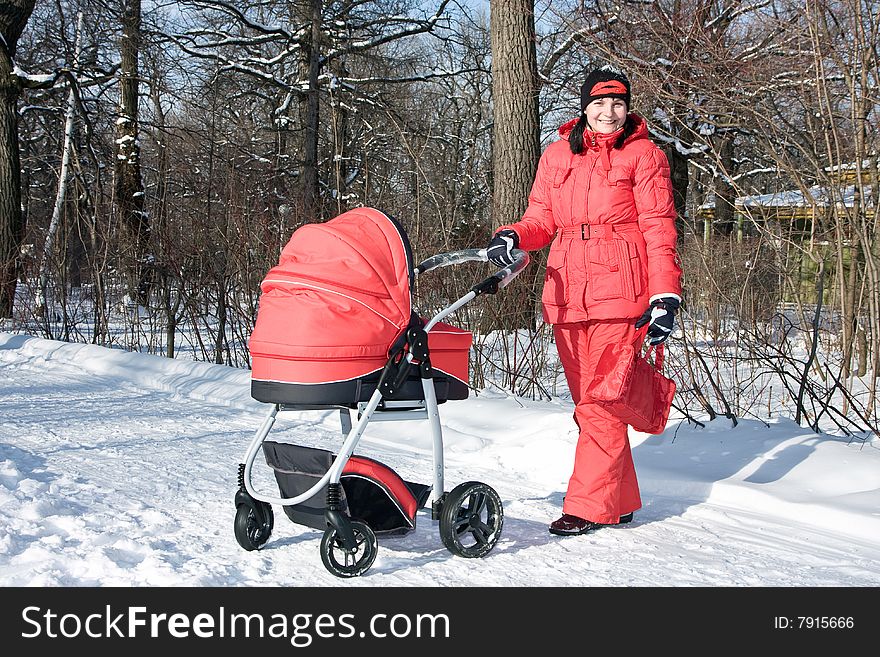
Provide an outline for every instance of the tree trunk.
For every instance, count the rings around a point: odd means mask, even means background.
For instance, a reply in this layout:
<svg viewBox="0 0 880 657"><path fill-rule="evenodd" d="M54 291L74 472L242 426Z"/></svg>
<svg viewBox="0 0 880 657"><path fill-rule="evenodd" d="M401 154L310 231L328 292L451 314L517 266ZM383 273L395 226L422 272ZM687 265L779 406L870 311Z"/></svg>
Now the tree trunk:
<svg viewBox="0 0 880 657"><path fill-rule="evenodd" d="M321 216L319 200L318 154L319 104L319 87L322 4L321 0L300 0L297 7L302 21L310 26L309 39L303 49L303 55L300 65L300 79L306 81L306 92L300 98L301 145L299 149L300 164L299 199L302 211L301 220L307 222L319 220Z"/></svg>
<svg viewBox="0 0 880 657"><path fill-rule="evenodd" d="M22 88L18 76L13 72L15 51L20 36L33 10L36 0L11 0L0 3L0 101L0 319L11 318L20 264L20 253L24 235L25 221L21 206L21 181L18 136L18 121L17 104Z"/></svg>
<svg viewBox="0 0 880 657"><path fill-rule="evenodd" d="M346 105L340 101L339 95L335 91L335 81L331 86L330 100L331 104L331 118L333 151L333 181L332 185L335 203L335 214L340 214L348 209L347 192L350 171L347 145L350 141L349 128L349 111ZM334 79L345 77L348 74L340 57L331 62L331 68Z"/></svg>
<svg viewBox="0 0 880 657"><path fill-rule="evenodd" d="M667 156L670 166L674 203L677 215L676 220L676 227L680 240L685 233L684 219L686 215L687 194L689 183L688 158L680 153L673 145L663 149ZM718 204L716 200L715 212L718 212ZM699 234L695 225L694 230Z"/></svg>
<svg viewBox="0 0 880 657"><path fill-rule="evenodd" d="M150 87L150 98L152 103L156 156L156 177L155 208L151 225L151 231L154 236L155 259L153 282L162 311L165 315L166 323L165 356L172 359L176 356L176 328L179 322L178 315L184 294L184 286L177 274L176 264L179 257L169 233L168 218L168 184L169 176L166 116L162 103L162 73L157 64L153 69Z"/></svg>
<svg viewBox="0 0 880 657"><path fill-rule="evenodd" d="M123 0L122 21L122 35L120 41L121 66L120 73L119 116L117 123L115 186L116 202L123 224L128 231L133 247L132 281L135 287L132 296L139 306L148 307L152 275L150 264L152 259L147 254L150 236L150 222L145 210L145 200L140 161L138 114L139 78L138 65L140 41L141 0Z"/></svg>
<svg viewBox="0 0 880 657"><path fill-rule="evenodd" d="M540 129L538 105L539 82L537 72L533 0L499 0L491 4L490 24L492 56L493 137L493 196L492 219L495 226L519 220L527 207L529 194L540 155Z"/></svg>
<svg viewBox="0 0 880 657"><path fill-rule="evenodd" d="M228 315L227 290L227 277L224 266L224 270L219 272L217 283L218 300L217 301L217 316L218 322L214 348L214 364L224 364L226 349L225 350Z"/></svg>
<svg viewBox="0 0 880 657"><path fill-rule="evenodd" d="M719 155L719 174L716 180L715 192L714 221L716 229L720 234L728 236L733 232L735 225L735 219L734 214L736 193L732 184L734 161L734 134L727 133L722 136L718 151Z"/></svg>
<svg viewBox="0 0 880 657"><path fill-rule="evenodd" d="M65 116L65 126L62 150L62 158L55 202L52 215L44 243L42 259L40 265L39 282L35 307L36 313L41 316L47 316L47 299L49 282L56 239L61 221L66 197L71 155L73 144L74 123L76 112L76 93L72 87L68 95L67 106ZM83 14L80 10L77 19L73 67L78 70L81 48L83 20Z"/></svg>
<svg viewBox="0 0 880 657"><path fill-rule="evenodd" d="M492 60L493 135L492 168L492 226L519 221L528 206L528 199L540 156L540 126L538 104L539 84L537 72L533 0L499 0L491 4L490 21ZM529 285L524 277L516 281L499 305L498 321L505 328L535 328L537 307L542 281ZM539 256L533 259L533 269L541 266Z"/></svg>

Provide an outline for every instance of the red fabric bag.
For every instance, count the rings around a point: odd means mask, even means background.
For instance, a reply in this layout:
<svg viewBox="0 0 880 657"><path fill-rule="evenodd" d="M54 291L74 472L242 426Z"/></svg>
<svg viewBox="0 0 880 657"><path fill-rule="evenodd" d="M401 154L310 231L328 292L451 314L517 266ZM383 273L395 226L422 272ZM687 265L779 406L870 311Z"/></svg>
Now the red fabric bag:
<svg viewBox="0 0 880 657"><path fill-rule="evenodd" d="M664 356L664 347L662 343L656 347L653 363L649 359L654 346L650 346L644 355L640 351L646 332L638 331L632 344L613 344L606 347L600 358L592 380L586 392L594 402L600 404L621 420L639 431L652 434L662 433L666 426L676 388L675 382L661 373Z"/></svg>

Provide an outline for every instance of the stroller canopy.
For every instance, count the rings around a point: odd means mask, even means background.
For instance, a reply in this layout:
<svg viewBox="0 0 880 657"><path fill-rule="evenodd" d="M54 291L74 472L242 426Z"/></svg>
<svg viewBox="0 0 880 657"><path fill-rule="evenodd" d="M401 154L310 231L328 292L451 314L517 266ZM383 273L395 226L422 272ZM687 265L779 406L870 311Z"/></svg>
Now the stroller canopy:
<svg viewBox="0 0 880 657"><path fill-rule="evenodd" d="M390 347L410 323L413 268L411 249L404 230L394 219L373 208L359 208L345 213L325 223L305 225L296 230L282 252L279 263L269 271L261 285L262 294L255 326L249 344L252 360L252 379L307 384L349 380L384 368Z"/></svg>

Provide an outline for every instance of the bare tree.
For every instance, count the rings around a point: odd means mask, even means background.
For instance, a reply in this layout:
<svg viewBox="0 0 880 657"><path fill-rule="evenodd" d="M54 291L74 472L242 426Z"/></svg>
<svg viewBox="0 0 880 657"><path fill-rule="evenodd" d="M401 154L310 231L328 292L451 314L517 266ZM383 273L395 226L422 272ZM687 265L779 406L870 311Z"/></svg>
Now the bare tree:
<svg viewBox="0 0 880 657"><path fill-rule="evenodd" d="M68 95L65 116L64 136L59 174L58 187L52 214L44 243L35 308L37 314L45 316L47 309L47 291L51 269L51 259L55 249L57 236L67 192L67 188L74 134L74 123L77 102L75 89L72 84ZM79 11L77 18L73 67L78 70L82 44L83 13Z"/></svg>
<svg viewBox="0 0 880 657"><path fill-rule="evenodd" d="M146 210L145 193L141 172L140 133L138 116L139 94L139 56L142 38L141 31L141 0L123 0L120 16L122 27L119 45L121 60L119 79L119 116L117 120L117 131L115 169L115 200L121 220L127 231L131 248L133 301L142 307L148 307L152 275L151 258L148 254L150 235L150 221Z"/></svg>
<svg viewBox="0 0 880 657"><path fill-rule="evenodd" d="M500 0L491 4L493 118L493 223L497 225L519 220L528 205L528 197L534 178L540 153L540 128L538 110L539 84L537 70L534 0Z"/></svg>
<svg viewBox="0 0 880 657"><path fill-rule="evenodd" d="M34 8L35 0L9 0L0 3L0 95L0 318L11 318L18 278L20 250L24 233L25 221L21 209L20 168L18 138L18 117L17 104L24 82L15 69L14 58L18 41Z"/></svg>
<svg viewBox="0 0 880 657"><path fill-rule="evenodd" d="M320 218L318 160L318 139L320 104L319 76L321 71L322 45L322 15L323 3L319 0L298 0L295 4L295 10L303 28L302 48L299 69L299 79L305 81L305 91L299 95L300 122L303 127L298 150L302 155L302 161L299 187L302 206L301 215L307 220Z"/></svg>
<svg viewBox="0 0 880 657"><path fill-rule="evenodd" d="M365 3L324 3L319 0L291 0L271 6L256 2L235 6L216 0L192 0L188 3L205 11L198 19L211 18L212 24L202 24L172 36L183 51L198 58L214 61L222 69L250 77L262 86L261 94L273 96L272 119L279 124L285 153L281 153L286 175L295 177L297 196L285 203L293 206L300 221L313 221L322 218L324 199L317 196L330 187L322 176L331 167L322 167L321 106L332 95L353 105L374 102L366 88L373 85L403 83L411 80L402 69L376 77L354 74L339 78L346 59L360 58L367 63L371 57L380 58L396 42L434 31L443 20L449 0L438 0L434 13L419 16L410 0L388 0Z"/></svg>

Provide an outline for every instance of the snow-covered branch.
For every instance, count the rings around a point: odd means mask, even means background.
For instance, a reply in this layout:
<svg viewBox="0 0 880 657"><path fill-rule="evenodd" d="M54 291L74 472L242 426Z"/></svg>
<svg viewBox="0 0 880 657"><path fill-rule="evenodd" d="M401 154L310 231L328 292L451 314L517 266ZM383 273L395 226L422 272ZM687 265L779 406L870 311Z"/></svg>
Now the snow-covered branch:
<svg viewBox="0 0 880 657"><path fill-rule="evenodd" d="M579 29L573 32L550 53L546 57L543 65L539 71L539 76L544 82L548 82L555 66L560 59L577 43L582 43L586 41L589 36L595 35L605 30L609 27L615 24L618 20L618 16L612 15L603 21L584 28Z"/></svg>
<svg viewBox="0 0 880 657"><path fill-rule="evenodd" d="M290 40L296 40L297 37L286 29L276 25L268 25L255 21L247 16L245 12L230 3L223 0L185 0L183 4L188 4L198 7L215 10L228 15L241 24L257 32L265 34L272 34Z"/></svg>
<svg viewBox="0 0 880 657"><path fill-rule="evenodd" d="M410 26L405 29L375 37L375 38L361 41L353 40L329 50L322 59L327 62L344 55L374 49L387 43L407 37L429 32L435 28L443 18L445 9L451 0L441 0L439 7L431 17L418 21L405 17L390 17L386 19L385 24L399 23Z"/></svg>

